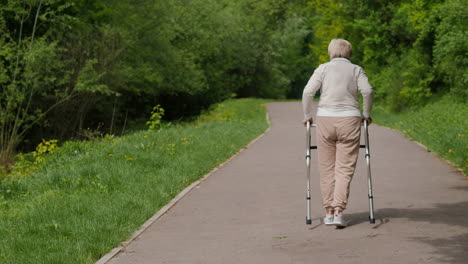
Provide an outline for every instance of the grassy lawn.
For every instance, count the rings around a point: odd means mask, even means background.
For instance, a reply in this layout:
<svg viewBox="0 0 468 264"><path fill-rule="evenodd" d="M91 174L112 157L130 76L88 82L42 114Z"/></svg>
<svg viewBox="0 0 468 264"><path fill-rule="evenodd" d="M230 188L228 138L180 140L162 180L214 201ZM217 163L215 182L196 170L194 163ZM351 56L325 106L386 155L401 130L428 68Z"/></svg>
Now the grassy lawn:
<svg viewBox="0 0 468 264"><path fill-rule="evenodd" d="M140 131L124 137L108 137L96 142L67 142L48 155L46 160L33 175L4 179L0 185L0 263L93 263L121 242L125 240L149 218L187 186L227 159L264 131L268 126L265 118L266 110L262 100L253 99L227 100L217 105L210 111L200 116L195 122L172 125L156 132Z"/></svg>
<svg viewBox="0 0 468 264"><path fill-rule="evenodd" d="M462 169L465 175L468 177L468 105L454 100L448 96L446 96L417 110L409 111L397 114L390 113L381 108L376 107L373 111L373 116L374 120L377 124L393 128L402 132L408 137L425 145L429 150L450 161L454 167Z"/></svg>

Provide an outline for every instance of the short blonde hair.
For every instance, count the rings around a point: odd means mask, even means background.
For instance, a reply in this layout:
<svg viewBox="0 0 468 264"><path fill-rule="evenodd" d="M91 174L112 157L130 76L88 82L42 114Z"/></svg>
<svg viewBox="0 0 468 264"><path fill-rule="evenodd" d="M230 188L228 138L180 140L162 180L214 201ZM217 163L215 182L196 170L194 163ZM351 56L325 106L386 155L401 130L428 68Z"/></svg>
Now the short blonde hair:
<svg viewBox="0 0 468 264"><path fill-rule="evenodd" d="M352 46L351 43L346 40L342 39L332 39L329 44L328 49L328 53L331 59L336 58L344 58L349 59L351 55L352 50Z"/></svg>

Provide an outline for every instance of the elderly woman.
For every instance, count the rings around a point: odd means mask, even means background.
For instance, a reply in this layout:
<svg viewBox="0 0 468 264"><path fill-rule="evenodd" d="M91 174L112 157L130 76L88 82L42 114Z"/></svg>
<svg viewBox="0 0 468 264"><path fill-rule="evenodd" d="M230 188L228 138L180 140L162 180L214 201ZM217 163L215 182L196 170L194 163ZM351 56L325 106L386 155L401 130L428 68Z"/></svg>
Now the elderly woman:
<svg viewBox="0 0 468 264"><path fill-rule="evenodd" d="M342 227L347 226L347 222L343 216L343 212L347 206L351 181L354 173L359 151L360 133L362 120L372 121L370 115L372 104L372 88L364 71L360 66L353 64L349 61L352 49L351 43L343 39L334 39L329 43L328 52L331 59L328 63L321 64L314 72L304 89L302 102L304 114L304 125L308 121L313 122L313 104L312 99L320 88L320 96L316 116L317 129L316 131L320 177L320 184L324 207L326 211L324 221L325 225L333 225ZM361 117L360 107L358 99L358 91L363 95L363 117Z"/></svg>

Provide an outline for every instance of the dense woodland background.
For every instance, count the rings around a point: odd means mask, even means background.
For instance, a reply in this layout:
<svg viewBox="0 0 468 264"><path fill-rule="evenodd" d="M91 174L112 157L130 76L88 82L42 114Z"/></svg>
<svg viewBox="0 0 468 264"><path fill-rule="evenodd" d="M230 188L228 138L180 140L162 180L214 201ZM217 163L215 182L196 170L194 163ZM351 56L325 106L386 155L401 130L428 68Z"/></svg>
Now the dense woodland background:
<svg viewBox="0 0 468 264"><path fill-rule="evenodd" d="M315 68L321 63L328 61L327 48L330 38L347 38L353 45L352 62L364 67L375 90L377 103L392 111L404 111L420 107L443 96L464 102L468 99L467 81L468 47L466 40L468 10L465 0L408 0L404 1L358 0L341 1L331 0L117 0L0 0L0 165L11 162L16 152L32 150L42 138L53 139L89 138L103 133L118 134L148 118L153 107L159 104L165 109L165 119L172 120L190 118L212 104L232 97L299 98L305 84Z"/></svg>

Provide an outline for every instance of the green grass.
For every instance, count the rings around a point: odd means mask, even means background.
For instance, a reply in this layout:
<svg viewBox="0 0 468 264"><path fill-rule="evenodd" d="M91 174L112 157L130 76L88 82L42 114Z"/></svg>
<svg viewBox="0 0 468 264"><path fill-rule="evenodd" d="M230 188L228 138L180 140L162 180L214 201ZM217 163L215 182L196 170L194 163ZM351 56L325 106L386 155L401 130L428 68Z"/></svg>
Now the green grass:
<svg viewBox="0 0 468 264"><path fill-rule="evenodd" d="M268 125L265 118L266 111L262 100L252 99L228 100L217 105L210 111L200 116L196 122L172 125L156 132L140 131L124 137L108 137L98 142L67 142L47 157L46 162L32 175L19 178L8 178L0 182L0 263L93 263L120 243L125 240L149 218L187 186L204 175L231 156L266 129Z"/></svg>
<svg viewBox="0 0 468 264"><path fill-rule="evenodd" d="M407 137L423 144L431 151L436 153L441 157L451 162L454 167L462 169L466 177L468 173L468 105L457 101L449 96L445 96L440 99L425 106L419 109L396 114L386 111L382 108L376 107L373 111L373 117L375 122L380 125L391 127L404 133Z"/></svg>

